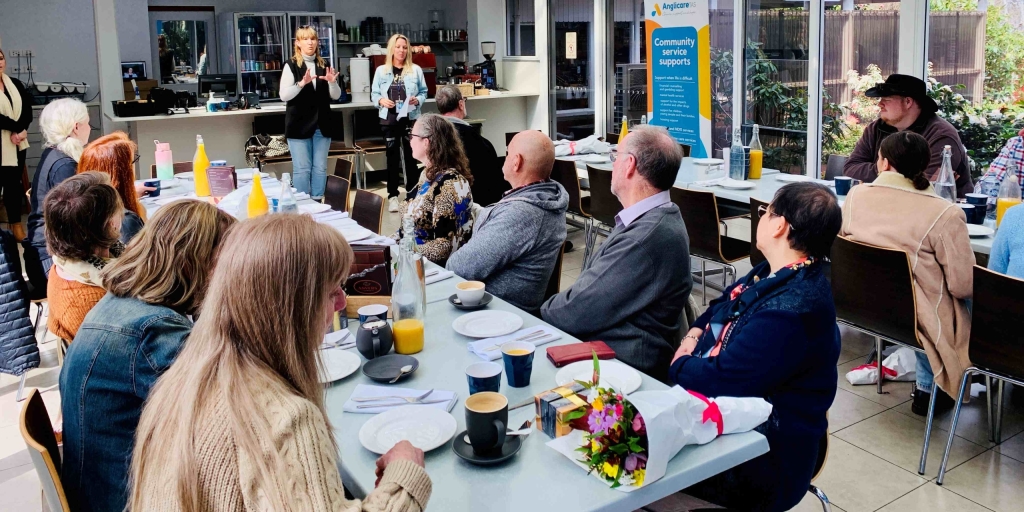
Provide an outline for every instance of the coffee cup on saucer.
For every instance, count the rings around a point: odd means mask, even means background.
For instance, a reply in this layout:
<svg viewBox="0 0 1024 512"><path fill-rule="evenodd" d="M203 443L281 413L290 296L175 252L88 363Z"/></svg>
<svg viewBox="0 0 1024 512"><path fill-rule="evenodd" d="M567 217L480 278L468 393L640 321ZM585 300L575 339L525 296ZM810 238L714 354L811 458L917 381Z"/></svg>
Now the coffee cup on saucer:
<svg viewBox="0 0 1024 512"><path fill-rule="evenodd" d="M462 304L469 306L474 306L480 303L484 296L485 292L485 283L478 281L464 281L456 285L456 293Z"/></svg>

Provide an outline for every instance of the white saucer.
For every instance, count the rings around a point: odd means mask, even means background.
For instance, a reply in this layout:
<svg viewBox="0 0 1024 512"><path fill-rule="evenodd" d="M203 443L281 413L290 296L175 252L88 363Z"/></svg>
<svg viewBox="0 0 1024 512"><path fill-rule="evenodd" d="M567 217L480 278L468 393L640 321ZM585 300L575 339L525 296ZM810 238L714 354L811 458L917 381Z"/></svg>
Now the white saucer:
<svg viewBox="0 0 1024 512"><path fill-rule="evenodd" d="M983 225L967 224L968 231L969 237L974 238L981 238L988 237L994 234L996 232L991 228L987 227Z"/></svg>

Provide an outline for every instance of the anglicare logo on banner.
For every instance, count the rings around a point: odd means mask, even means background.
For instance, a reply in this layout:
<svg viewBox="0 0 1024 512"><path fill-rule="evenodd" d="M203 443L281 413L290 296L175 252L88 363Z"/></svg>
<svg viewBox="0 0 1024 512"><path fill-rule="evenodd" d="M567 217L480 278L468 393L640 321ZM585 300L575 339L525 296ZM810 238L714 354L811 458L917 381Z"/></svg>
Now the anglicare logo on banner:
<svg viewBox="0 0 1024 512"><path fill-rule="evenodd" d="M691 2L682 2L656 3L654 5L654 9L651 13L651 17L661 16L665 16L677 14L682 14L685 12L690 12L698 6L697 2L689 1Z"/></svg>

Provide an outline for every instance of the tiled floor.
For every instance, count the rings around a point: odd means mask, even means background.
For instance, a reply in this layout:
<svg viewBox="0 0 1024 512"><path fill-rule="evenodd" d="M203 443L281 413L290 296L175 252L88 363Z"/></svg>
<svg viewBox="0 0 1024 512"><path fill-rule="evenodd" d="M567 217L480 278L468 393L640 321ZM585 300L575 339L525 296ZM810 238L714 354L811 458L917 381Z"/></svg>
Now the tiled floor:
<svg viewBox="0 0 1024 512"><path fill-rule="evenodd" d="M874 386L850 386L843 377L850 368L860 365L871 351L873 339L845 329L841 332L843 345L839 363L839 388L830 414L830 450L824 470L815 482L832 500L835 512L883 511L887 512L1024 511L1024 390L1008 390L1005 397L1002 445L989 442L983 396L978 400L976 384L974 398L963 408L944 486L937 486L934 481L949 428L951 413L937 416L925 477L916 474L925 421L910 411L910 383L885 383L886 394L877 395ZM0 374L0 511L35 511L43 508L38 480L17 427L20 404L15 402L17 378ZM50 341L41 345L43 356L42 366L28 374L27 386L39 388L53 418L58 408L56 344ZM582 271L583 232L575 231L568 234L576 249L564 256L561 285L563 289L571 285ZM818 501L810 495L795 510L802 512L821 511ZM398 226L397 214L386 214L384 233L393 232ZM730 230L735 234L744 232L744 226ZM741 275L750 269L741 265Z"/></svg>

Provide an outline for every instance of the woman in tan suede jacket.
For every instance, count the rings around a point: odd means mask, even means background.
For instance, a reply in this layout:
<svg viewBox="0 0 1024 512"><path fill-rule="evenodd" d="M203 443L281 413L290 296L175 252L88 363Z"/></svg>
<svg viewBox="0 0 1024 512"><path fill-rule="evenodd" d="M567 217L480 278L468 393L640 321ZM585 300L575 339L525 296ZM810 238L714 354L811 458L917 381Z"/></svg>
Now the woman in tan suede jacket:
<svg viewBox="0 0 1024 512"><path fill-rule="evenodd" d="M911 132L899 132L886 138L879 151L878 165L879 175L874 182L860 185L850 191L843 206L844 222L840 234L852 240L886 248L903 250L908 254L912 270L918 315L917 322L918 337L926 350L927 358L918 356L917 385L913 409L916 414L926 414L932 385L931 378L949 395L954 395L959 388L963 372L969 366L968 347L971 317L966 301L972 297L974 255L969 241L965 215L959 207L936 196L924 173L930 158L927 143L922 137ZM945 399L945 404L952 405L952 400Z"/></svg>

